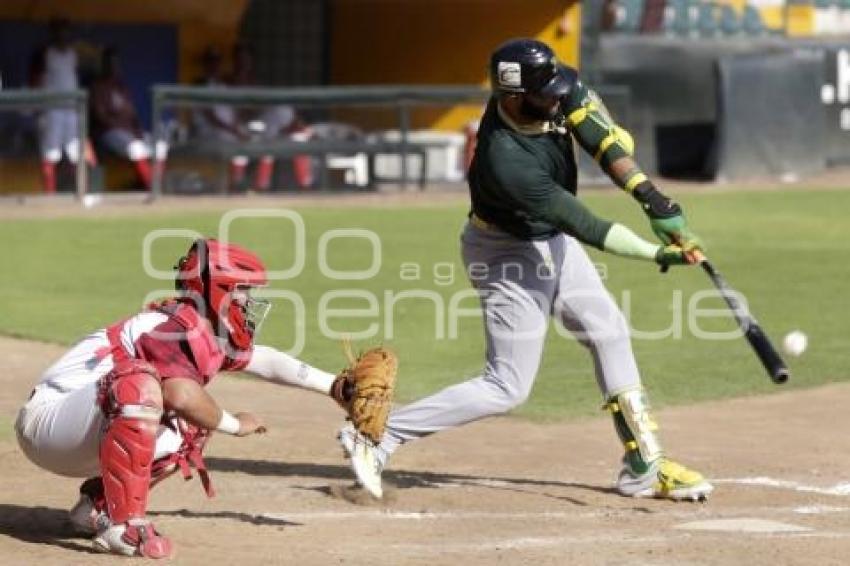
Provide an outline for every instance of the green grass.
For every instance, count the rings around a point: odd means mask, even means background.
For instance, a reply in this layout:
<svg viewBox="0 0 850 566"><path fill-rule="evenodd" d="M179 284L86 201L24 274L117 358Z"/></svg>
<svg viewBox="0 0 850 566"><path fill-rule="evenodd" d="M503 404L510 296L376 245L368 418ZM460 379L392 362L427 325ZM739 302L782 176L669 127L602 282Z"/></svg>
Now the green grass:
<svg viewBox="0 0 850 566"><path fill-rule="evenodd" d="M850 378L844 359L850 338L848 282L850 191L780 191L680 195L694 228L705 238L712 259L734 287L747 294L752 310L777 343L786 332L798 327L810 335L810 348L801 358L790 360L794 378L788 387L803 387ZM137 310L149 290L169 291L172 282L147 277L142 266L142 240L152 229L177 228L216 234L220 215L176 211L168 215L119 218L83 218L5 221L0 227L4 250L0 286L0 333L69 344L89 331ZM432 290L447 303L453 294L468 288L459 260L458 235L465 219L465 207L389 209L315 207L299 209L306 226L306 263L303 273L291 280L274 282L273 289L292 291L303 297L305 345L301 358L332 371L344 363L338 342L322 335L316 313L320 299L338 288L372 292L378 299L379 315L365 318L339 317L329 321L333 330L355 332L377 323L379 336L360 344L379 342L386 332L384 291ZM642 374L656 405L774 391L744 340L706 341L693 337L685 318L682 338L633 342ZM423 299L400 300L394 308L392 345L401 353L399 398L407 401L476 374L482 365L483 345L480 319L461 319L458 340L435 339L435 304ZM534 419L555 419L595 412L600 402L589 359L578 344L551 332L533 396L518 412ZM609 288L618 300L629 293L633 326L643 330L660 330L670 325L673 293L679 289L686 304L697 290L712 288L700 269L676 269L663 276L653 266L593 252L594 260L607 264ZM364 228L380 234L382 247L380 274L366 281L338 282L321 275L318 268L319 238L327 229ZM294 260L292 225L282 220L240 220L235 223L231 238L259 252L272 269L286 269ZM584 200L601 215L623 221L650 238L644 217L629 199L612 195L587 194ZM297 333L294 308L285 301L278 301L263 329L262 342L289 349ZM329 246L328 264L337 269L366 269L371 261L371 247L365 239L334 240ZM153 265L167 271L188 243L183 238L160 239L153 247ZM705 328L730 330L735 327L729 318L701 321ZM417 281L402 277L402 265L415 263L423 268ZM365 300L337 300L332 307L364 309ZM722 309L721 301L714 299L701 306ZM454 270L454 281L446 281L450 264Z"/></svg>
<svg viewBox="0 0 850 566"><path fill-rule="evenodd" d="M15 436L13 425L13 417L8 417L4 415L0 415L0 442L11 441Z"/></svg>

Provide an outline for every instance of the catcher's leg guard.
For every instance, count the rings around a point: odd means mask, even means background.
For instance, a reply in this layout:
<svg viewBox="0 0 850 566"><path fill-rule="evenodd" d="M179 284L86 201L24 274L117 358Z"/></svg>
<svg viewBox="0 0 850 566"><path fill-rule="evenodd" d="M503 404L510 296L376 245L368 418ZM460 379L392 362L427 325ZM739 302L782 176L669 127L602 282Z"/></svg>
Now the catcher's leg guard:
<svg viewBox="0 0 850 566"><path fill-rule="evenodd" d="M171 541L158 535L151 525L144 520L151 480L151 465L154 453L156 435L163 409L161 386L154 369L146 363L131 360L116 364L115 369L102 379L99 400L107 420L106 430L100 448L100 460L107 514L112 525L100 533L95 542L103 538L105 550L126 555L131 547L134 553L154 558L170 555ZM121 531L117 538L108 535ZM118 544L118 538L127 548Z"/></svg>
<svg viewBox="0 0 850 566"><path fill-rule="evenodd" d="M641 474L647 472L653 462L662 456L663 452L656 433L658 427L650 413L650 407L643 389L638 387L624 391L608 399L605 406L612 414L617 433L625 448L625 460L634 473Z"/></svg>

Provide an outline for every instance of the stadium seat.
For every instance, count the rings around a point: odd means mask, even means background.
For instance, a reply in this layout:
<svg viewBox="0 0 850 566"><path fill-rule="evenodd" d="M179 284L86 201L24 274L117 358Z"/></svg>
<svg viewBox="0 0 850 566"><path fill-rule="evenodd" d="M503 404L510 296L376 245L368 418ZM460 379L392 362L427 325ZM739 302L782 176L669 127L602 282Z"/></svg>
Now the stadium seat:
<svg viewBox="0 0 850 566"><path fill-rule="evenodd" d="M721 7L720 24L719 22L720 30L724 35L731 36L741 33L742 29L742 21L738 14L732 6L728 5L722 5Z"/></svg>
<svg viewBox="0 0 850 566"><path fill-rule="evenodd" d="M685 36L689 35L692 28L691 23L691 8L695 3L690 0L670 0L665 8L664 29L668 35Z"/></svg>
<svg viewBox="0 0 850 566"><path fill-rule="evenodd" d="M618 0L616 8L616 18L614 24L614 30L620 32L633 33L639 30L644 8L644 0Z"/></svg>
<svg viewBox="0 0 850 566"><path fill-rule="evenodd" d="M748 35L755 36L764 35L767 31L763 23L761 16L755 7L748 5L744 9L744 14L742 24L744 32Z"/></svg>
<svg viewBox="0 0 850 566"><path fill-rule="evenodd" d="M720 34L721 30L720 21L720 7L710 2L703 2L698 5L698 15L696 23L696 27L701 37L714 37Z"/></svg>

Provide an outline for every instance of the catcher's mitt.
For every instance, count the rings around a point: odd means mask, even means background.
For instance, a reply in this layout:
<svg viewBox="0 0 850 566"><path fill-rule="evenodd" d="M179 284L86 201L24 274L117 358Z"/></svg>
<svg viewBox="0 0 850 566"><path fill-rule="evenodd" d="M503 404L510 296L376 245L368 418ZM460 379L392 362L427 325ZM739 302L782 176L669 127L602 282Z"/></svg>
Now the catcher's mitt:
<svg viewBox="0 0 850 566"><path fill-rule="evenodd" d="M351 351L350 346L346 340L344 346L350 365L338 374L331 388L331 395L347 413L355 429L376 444L381 441L391 406L398 364L396 355L391 351L382 347L376 347L365 352L355 359Z"/></svg>

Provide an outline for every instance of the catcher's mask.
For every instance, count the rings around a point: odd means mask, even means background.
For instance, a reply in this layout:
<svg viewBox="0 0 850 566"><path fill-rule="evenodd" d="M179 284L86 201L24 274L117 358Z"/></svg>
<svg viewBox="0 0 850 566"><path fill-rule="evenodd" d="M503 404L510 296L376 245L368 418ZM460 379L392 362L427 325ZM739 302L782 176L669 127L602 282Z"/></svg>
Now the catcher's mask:
<svg viewBox="0 0 850 566"><path fill-rule="evenodd" d="M219 337L228 339L232 346L240 350L249 350L257 333L271 306L269 301L253 297L252 292L255 288L265 286L267 282L265 266L256 255L237 245L222 243L213 239L199 239L194 242L185 256L179 260L177 266L176 288L182 295L194 301L197 308L203 306L203 313L213 325Z"/></svg>

